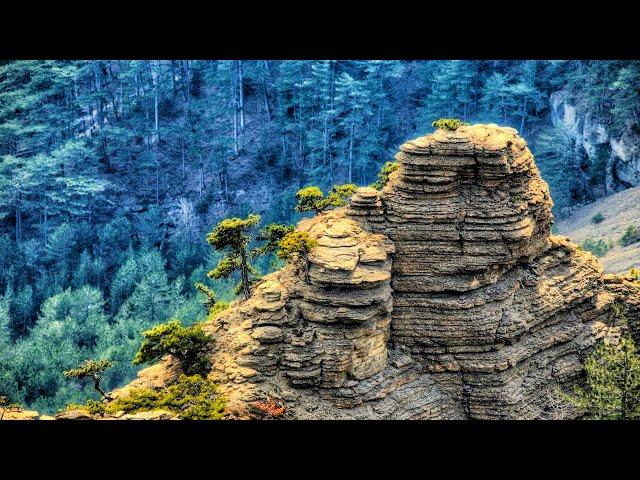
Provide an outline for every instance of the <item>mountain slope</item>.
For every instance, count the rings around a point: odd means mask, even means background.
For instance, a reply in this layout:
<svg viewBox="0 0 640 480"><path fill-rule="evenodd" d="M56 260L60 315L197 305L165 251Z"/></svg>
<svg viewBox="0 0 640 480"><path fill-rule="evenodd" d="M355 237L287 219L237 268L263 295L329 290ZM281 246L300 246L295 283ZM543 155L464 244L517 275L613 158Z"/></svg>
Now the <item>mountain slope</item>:
<svg viewBox="0 0 640 480"><path fill-rule="evenodd" d="M629 225L640 225L640 187L634 187L601 199L579 208L569 217L557 222L556 226L558 234L567 236L574 242L580 244L588 238L596 240L603 239L610 239L617 244L603 256L599 258L606 272L613 273L628 271L631 267L640 268L640 243L636 243L623 247L616 243ZM592 217L600 212L604 216L604 220L599 224L595 224L591 221Z"/></svg>

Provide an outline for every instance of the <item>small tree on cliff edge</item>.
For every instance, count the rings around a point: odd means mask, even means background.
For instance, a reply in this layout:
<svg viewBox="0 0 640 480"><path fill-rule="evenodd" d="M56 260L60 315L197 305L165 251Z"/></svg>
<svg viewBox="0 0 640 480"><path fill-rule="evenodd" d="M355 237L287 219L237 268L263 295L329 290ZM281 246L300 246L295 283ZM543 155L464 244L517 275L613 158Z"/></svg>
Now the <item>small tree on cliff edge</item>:
<svg viewBox="0 0 640 480"><path fill-rule="evenodd" d="M566 395L566 399L577 407L585 410L590 418L597 419L615 419L619 420L640 419L640 358L637 354L633 340L628 336L623 336L618 343L602 342L584 364L587 376L585 388L577 388L574 395Z"/></svg>
<svg viewBox="0 0 640 480"><path fill-rule="evenodd" d="M234 218L224 220L219 223L212 232L208 235L207 240L216 250L229 249L229 253L221 259L215 269L209 272L208 276L215 279L228 278L234 271L240 271L241 275L241 280L237 290L242 291L245 299L249 299L251 282L250 275L255 272L248 260L248 254L247 249L250 239L249 232L260 222L260 215L250 214L246 219Z"/></svg>
<svg viewBox="0 0 640 480"><path fill-rule="evenodd" d="M94 389L100 394L103 399L108 399L109 395L102 389L100 385L104 372L115 364L115 362L108 360L94 360L90 359L82 362L77 368L68 370L63 372L65 377L81 380L86 379L92 379L94 382Z"/></svg>
<svg viewBox="0 0 640 480"><path fill-rule="evenodd" d="M308 252L317 245L317 241L309 236L310 235L306 232L293 231L289 233L280 241L277 256L282 259L289 259L298 254L304 261L305 275L305 283L309 284L309 263Z"/></svg>
<svg viewBox="0 0 640 480"><path fill-rule="evenodd" d="M217 300L216 295L214 291L204 284L200 282L196 282L194 285L196 290L203 295L202 305L206 308L209 315L215 315L220 312L228 308L229 304L226 302Z"/></svg>
<svg viewBox="0 0 640 480"><path fill-rule="evenodd" d="M256 240L266 242L263 246L253 249L251 253L252 256L265 255L276 251L279 247L280 242L288 233L293 232L295 227L291 225L278 224L272 223L263 228L256 237Z"/></svg>
<svg viewBox="0 0 640 480"><path fill-rule="evenodd" d="M389 178L390 174L397 170L398 170L399 166L398 162L387 161L379 171L377 181L370 185L373 188L377 190L381 190L387 185Z"/></svg>
<svg viewBox="0 0 640 480"><path fill-rule="evenodd" d="M350 197L354 194L357 189L356 184L345 184L334 186L326 197L320 188L316 186L310 186L299 190L296 194L297 204L295 210L299 212L304 212L311 211L319 213L331 207L339 207L345 205Z"/></svg>
<svg viewBox="0 0 640 480"><path fill-rule="evenodd" d="M175 319L166 323L158 325L142 333L145 339L133 360L133 365L154 361L167 354L174 356L179 362L184 373L188 375L199 374L206 374L209 368L209 362L206 355L206 351L213 338L204 332L202 325L198 323L186 327L182 326L180 320Z"/></svg>
<svg viewBox="0 0 640 480"><path fill-rule="evenodd" d="M445 129L450 131L454 131L458 128L463 125L469 125L465 123L458 119L452 118L441 118L433 122L432 121L432 126L439 129Z"/></svg>

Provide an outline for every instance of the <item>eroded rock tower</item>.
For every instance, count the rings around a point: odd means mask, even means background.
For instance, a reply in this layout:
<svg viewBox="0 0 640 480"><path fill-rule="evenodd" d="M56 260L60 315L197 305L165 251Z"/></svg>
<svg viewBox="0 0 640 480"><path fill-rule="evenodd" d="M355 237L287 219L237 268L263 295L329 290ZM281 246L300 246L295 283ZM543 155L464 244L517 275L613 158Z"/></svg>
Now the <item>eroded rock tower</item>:
<svg viewBox="0 0 640 480"><path fill-rule="evenodd" d="M546 183L541 178L530 151L514 129L488 125L463 126L452 132L443 130L404 144L396 157L400 166L381 193L371 188L359 188L348 206L301 221L297 228L317 239L318 245L310 254L310 284L305 284L302 265L294 262L262 279L249 300L236 303L205 326L215 339L210 377L220 384L238 415L250 414L250 403L272 397L285 404L290 418L526 419L571 417L571 411L558 412L553 400L558 388L574 382L582 373L581 363L599 338L611 332L611 302L626 302L630 320L639 317L640 287L617 277L605 276L595 257L580 251L565 238L550 236L552 203Z"/></svg>

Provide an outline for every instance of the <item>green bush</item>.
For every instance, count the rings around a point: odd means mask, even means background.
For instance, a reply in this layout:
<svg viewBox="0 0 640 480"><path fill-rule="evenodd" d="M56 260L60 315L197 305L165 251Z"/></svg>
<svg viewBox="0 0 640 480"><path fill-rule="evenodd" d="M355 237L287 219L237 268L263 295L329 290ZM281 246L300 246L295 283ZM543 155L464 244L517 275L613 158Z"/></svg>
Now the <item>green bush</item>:
<svg viewBox="0 0 640 480"><path fill-rule="evenodd" d="M583 241L581 245L582 249L590 252L594 254L595 256L600 257L604 256L612 247L613 249L614 243L610 239L604 240L603 239L595 240L591 238L588 238Z"/></svg>
<svg viewBox="0 0 640 480"><path fill-rule="evenodd" d="M225 398L218 394L217 388L213 382L198 375L188 376L182 375L177 383L158 391L147 389L134 389L125 397L119 398L109 403L106 408L106 412L112 414L122 411L126 413L132 413L157 410L167 410L176 414L182 419L193 420L214 420L222 418L226 404Z"/></svg>
<svg viewBox="0 0 640 480"><path fill-rule="evenodd" d="M638 226L633 225L629 225L622 236L619 240L619 244L622 246L627 246L634 243L640 241L640 232L637 227Z"/></svg>
<svg viewBox="0 0 640 480"><path fill-rule="evenodd" d="M591 223L596 224L602 223L601 222L605 219L604 215L600 212L596 213L591 219Z"/></svg>
<svg viewBox="0 0 640 480"><path fill-rule="evenodd" d="M212 337L204 333L201 324L197 323L187 327L182 326L180 320L175 319L166 323L158 325L142 333L145 338L132 363L139 364L154 361L167 354L174 356L180 363L182 370L187 374L205 374L209 368L209 361L206 355L206 351L212 341Z"/></svg>
<svg viewBox="0 0 640 480"><path fill-rule="evenodd" d="M319 213L331 207L339 207L347 204L348 199L356 192L357 188L356 184L343 184L341 185L336 185L331 189L326 197L320 188L316 186L311 186L303 188L296 193L297 204L295 208L296 212L304 212L311 211L315 213Z"/></svg>
<svg viewBox="0 0 640 480"><path fill-rule="evenodd" d="M585 361L586 381L584 388L576 388L573 395L563 394L566 400L585 411L590 419L616 419L621 420L640 419L640 356L637 355L634 343L630 336L623 336L618 343L603 341L591 356Z"/></svg>
<svg viewBox="0 0 640 480"><path fill-rule="evenodd" d="M399 166L398 162L387 161L381 169L378 175L377 181L370 186L378 190L382 190L387 184L389 179L389 175L394 171L398 170Z"/></svg>
<svg viewBox="0 0 640 480"><path fill-rule="evenodd" d="M433 122L432 121L432 126L441 129L445 129L450 131L454 131L458 128L463 125L467 125L467 124L458 119L441 118Z"/></svg>

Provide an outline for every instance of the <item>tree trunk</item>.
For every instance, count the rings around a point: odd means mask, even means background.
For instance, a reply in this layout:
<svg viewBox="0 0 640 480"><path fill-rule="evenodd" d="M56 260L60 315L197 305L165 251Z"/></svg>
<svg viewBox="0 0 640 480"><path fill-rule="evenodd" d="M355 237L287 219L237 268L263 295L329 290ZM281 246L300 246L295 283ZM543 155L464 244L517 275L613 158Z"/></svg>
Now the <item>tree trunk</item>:
<svg viewBox="0 0 640 480"><path fill-rule="evenodd" d="M228 174L227 163L226 158L223 157L222 164L223 165L222 172L223 188L224 200L227 205L229 202L228 179Z"/></svg>
<svg viewBox="0 0 640 480"><path fill-rule="evenodd" d="M204 187L204 166L202 163L200 167L199 184L199 199L202 199Z"/></svg>
<svg viewBox="0 0 640 480"><path fill-rule="evenodd" d="M16 241L17 245L20 245L22 241L22 222L21 199L21 195L22 194L18 193L18 199L16 205Z"/></svg>
<svg viewBox="0 0 640 480"><path fill-rule="evenodd" d="M244 118L244 106L243 83L243 64L242 60L237 60L237 77L238 99L238 105L240 125L240 133L244 132L245 123Z"/></svg>
<svg viewBox="0 0 640 480"><path fill-rule="evenodd" d="M245 299L248 299L250 296L249 273L246 250L243 247L241 250L241 266L242 288Z"/></svg>
<svg viewBox="0 0 640 480"><path fill-rule="evenodd" d="M332 112L334 107L335 87L335 74L336 60L330 60L330 68L329 91L329 111ZM335 176L334 168L333 153L328 143L328 152L330 167L329 169L330 181L333 185ZM333 114L330 112L328 120L328 128L330 132L333 124Z"/></svg>
<svg viewBox="0 0 640 480"><path fill-rule="evenodd" d="M187 179L186 178L186 173L185 158L184 139L185 138L181 138L181 150L182 168L182 172L183 180Z"/></svg>
<svg viewBox="0 0 640 480"><path fill-rule="evenodd" d="M524 136L524 130L526 114L527 104L527 97L525 96L523 104L522 114L521 119L520 128L520 132L519 132L521 136Z"/></svg>
<svg viewBox="0 0 640 480"><path fill-rule="evenodd" d="M160 185L160 167L159 158L155 146L154 149L154 156L156 168L156 205L159 205Z"/></svg>
<svg viewBox="0 0 640 480"><path fill-rule="evenodd" d="M353 163L353 153L354 131L354 124L352 120L351 125L350 131L349 154L349 160L348 179L349 183L352 183Z"/></svg>
<svg viewBox="0 0 640 480"><path fill-rule="evenodd" d="M170 69L171 67L171 78L172 94L174 99L175 99L176 93L176 87L175 78L176 74L175 65L175 60L171 60Z"/></svg>
<svg viewBox="0 0 640 480"><path fill-rule="evenodd" d="M326 165L327 163L328 135L328 122L327 115L324 115L323 118L323 165Z"/></svg>
<svg viewBox="0 0 640 480"><path fill-rule="evenodd" d="M101 377L95 378L94 376L94 389L100 394L103 399L107 399L111 398L100 386Z"/></svg>
<svg viewBox="0 0 640 480"><path fill-rule="evenodd" d="M160 165L158 153L159 133L158 92L158 83L157 72L152 71L152 78L154 93L154 136L155 136L153 148L155 164L156 164L156 204L159 205L160 185Z"/></svg>
<svg viewBox="0 0 640 480"><path fill-rule="evenodd" d="M100 94L102 89L101 81L98 63L97 61L93 61L92 64L94 75L94 86L96 93ZM98 117L97 122L99 126L102 121L102 99L101 96L96 104L96 108Z"/></svg>
<svg viewBox="0 0 640 480"><path fill-rule="evenodd" d="M624 367L623 376L622 396L621 401L621 407L620 420L628 420L628 394L629 358L629 352L625 349Z"/></svg>
<svg viewBox="0 0 640 480"><path fill-rule="evenodd" d="M303 144L303 138L302 131L300 128L299 141L298 166L298 180L299 186L301 189L303 185L304 169Z"/></svg>
<svg viewBox="0 0 640 480"><path fill-rule="evenodd" d="M268 80L268 71L269 73L268 65L268 61L263 59L263 66L264 70L263 77L263 99L265 108L267 115L267 121L270 122L271 120L271 110L269 102Z"/></svg>
<svg viewBox="0 0 640 480"><path fill-rule="evenodd" d="M234 107L233 129L234 139L234 152L237 156L239 154L238 135L238 113L237 108Z"/></svg>

